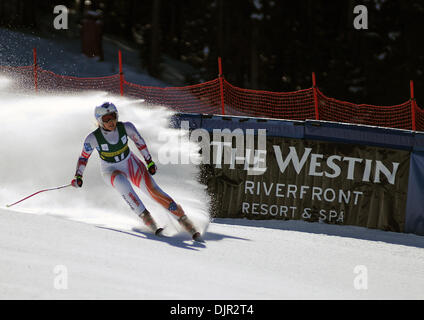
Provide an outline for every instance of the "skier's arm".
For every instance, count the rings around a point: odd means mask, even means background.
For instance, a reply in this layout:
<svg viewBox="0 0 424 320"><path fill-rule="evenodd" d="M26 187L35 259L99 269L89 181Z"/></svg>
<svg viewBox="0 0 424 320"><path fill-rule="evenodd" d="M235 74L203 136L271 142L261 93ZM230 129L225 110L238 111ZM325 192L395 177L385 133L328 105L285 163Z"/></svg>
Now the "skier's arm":
<svg viewBox="0 0 424 320"><path fill-rule="evenodd" d="M151 155L148 149L144 139L141 136L135 127L131 122L126 122L124 123L127 134L130 138L135 144L138 149L146 161L147 162L151 160Z"/></svg>
<svg viewBox="0 0 424 320"><path fill-rule="evenodd" d="M155 164L152 159L151 155L144 140L138 131L135 127L131 122L125 122L124 124L127 133L130 138L135 144L138 149L144 158L146 162L148 170L149 170L150 174L155 174L157 169Z"/></svg>
<svg viewBox="0 0 424 320"><path fill-rule="evenodd" d="M93 143L95 143L92 138L92 137L91 133L85 140L81 154L78 159L76 169L74 181L73 179L71 183L75 187L82 187L82 177L88 161L94 149Z"/></svg>

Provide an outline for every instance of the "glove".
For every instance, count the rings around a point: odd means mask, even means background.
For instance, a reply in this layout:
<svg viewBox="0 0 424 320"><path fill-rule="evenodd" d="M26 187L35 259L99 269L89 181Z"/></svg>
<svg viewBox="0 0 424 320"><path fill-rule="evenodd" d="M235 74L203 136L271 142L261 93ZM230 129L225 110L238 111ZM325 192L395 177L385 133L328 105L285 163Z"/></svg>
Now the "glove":
<svg viewBox="0 0 424 320"><path fill-rule="evenodd" d="M157 169L157 168L154 162L150 159L151 160L147 161L147 168L150 174L153 175L156 173Z"/></svg>
<svg viewBox="0 0 424 320"><path fill-rule="evenodd" d="M80 175L75 175L75 177L71 182L72 186L76 188L81 188L83 184L82 176Z"/></svg>

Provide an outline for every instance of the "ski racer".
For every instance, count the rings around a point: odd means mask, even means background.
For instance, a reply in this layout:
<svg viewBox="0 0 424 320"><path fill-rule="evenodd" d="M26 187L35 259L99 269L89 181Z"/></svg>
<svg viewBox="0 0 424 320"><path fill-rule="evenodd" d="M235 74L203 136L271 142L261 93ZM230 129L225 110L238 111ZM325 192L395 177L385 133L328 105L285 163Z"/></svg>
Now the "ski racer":
<svg viewBox="0 0 424 320"><path fill-rule="evenodd" d="M71 182L72 186L79 188L83 186L83 173L93 150L97 148L101 161L101 172L105 182L110 185L122 196L129 206L156 235L160 235L164 228L158 227L152 216L133 189L132 185L145 190L156 201L177 217L178 221L194 240L200 240L200 234L195 228L179 204L178 204L158 186L152 176L156 173L157 167L154 162L144 140L131 122L118 122L118 111L114 103L106 102L95 108L95 118L100 126L86 137L81 154L78 160L74 178ZM147 168L137 156L128 147L128 137L134 142L147 164Z"/></svg>

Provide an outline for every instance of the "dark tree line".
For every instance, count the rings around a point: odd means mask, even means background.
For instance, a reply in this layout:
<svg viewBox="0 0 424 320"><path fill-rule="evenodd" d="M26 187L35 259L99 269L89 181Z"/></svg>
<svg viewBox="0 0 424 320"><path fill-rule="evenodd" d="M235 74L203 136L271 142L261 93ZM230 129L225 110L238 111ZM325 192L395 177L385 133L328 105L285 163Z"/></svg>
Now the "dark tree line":
<svg viewBox="0 0 424 320"><path fill-rule="evenodd" d="M361 1L347 0L332 1L318 0L285 1L273 0L193 0L177 1L155 0L92 0L90 7L94 10L102 10L104 17L105 32L133 42L139 46L141 60L152 75L159 76L164 55L188 63L197 70L186 82L192 84L215 78L218 74L217 57L222 56L225 78L236 86L274 91L289 91L311 87L311 72L316 72L318 86L326 95L353 102L386 105L401 103L409 98L409 80L414 80L418 102L424 105L424 43L422 33L424 29L424 2L420 0L365 0ZM51 13L56 1L15 0L11 1L1 0L0 5L0 22L1 26L38 28L39 16L46 12ZM356 30L353 26L354 15L353 8L359 4L365 5L368 10L368 30ZM60 3L75 9L76 14L82 15L85 1L65 0Z"/></svg>

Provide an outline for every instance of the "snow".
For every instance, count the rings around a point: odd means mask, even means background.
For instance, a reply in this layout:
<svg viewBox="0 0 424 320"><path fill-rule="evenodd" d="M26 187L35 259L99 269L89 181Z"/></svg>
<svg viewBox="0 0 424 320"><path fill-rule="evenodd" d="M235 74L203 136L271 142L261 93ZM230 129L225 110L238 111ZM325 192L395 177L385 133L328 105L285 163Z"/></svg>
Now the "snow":
<svg viewBox="0 0 424 320"><path fill-rule="evenodd" d="M156 237L147 230L115 191L104 183L99 171L99 157L93 154L85 171L83 189L68 188L42 193L8 209L4 206L41 189L63 185L72 179L85 136L94 129L93 107L107 100L116 103L120 112L120 120L133 122L145 139L154 159L158 158L164 144L180 157L188 155L196 159L198 147L181 138L187 133L167 126L173 112L161 106L147 107L140 101L109 95L103 92L88 92L77 94L16 94L7 90L13 79L0 80L0 98L2 102L0 129L2 152L0 165L0 299L139 299L148 300L237 299L278 300L285 299L424 299L424 237L355 227L293 221L230 219L210 219L209 214L209 200L204 186L197 182L198 167L191 164L165 164L158 162L158 172L154 177L160 186L180 203L188 215L202 232L205 243L193 242L169 213L144 194L139 195L160 225L166 225L165 237ZM366 286L357 286L364 281Z"/></svg>
<svg viewBox="0 0 424 320"><path fill-rule="evenodd" d="M344 227L325 226L299 221L273 222L268 225L257 221L230 219L218 219L209 226L208 232L204 235L205 243L194 243L184 234L166 238L158 238L146 232L123 231L117 228L103 228L90 224L72 221L48 215L33 215L10 210L0 210L0 271L2 275L0 282L0 298L17 299L141 299L145 300L240 299L422 299L424 279L422 270L424 240L418 236L399 234L386 235L383 231L358 229L352 231L352 237L342 236ZM369 281L367 290L358 290L354 288L355 268L358 264L367 267ZM62 289L54 287L58 266L67 271L67 287ZM379 237L390 241L378 241ZM359 235L366 239L355 238Z"/></svg>

